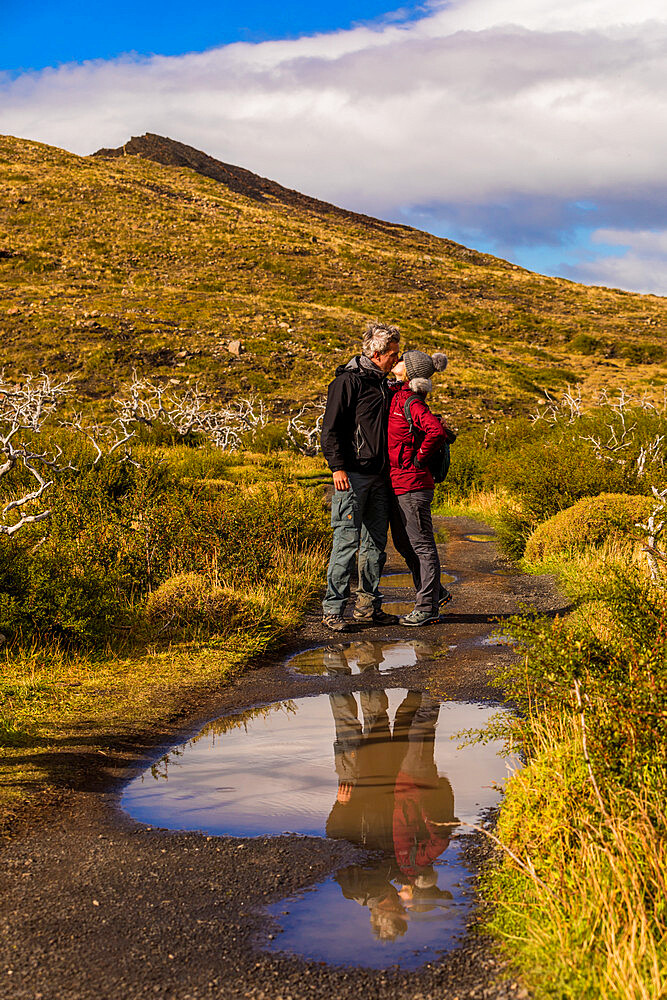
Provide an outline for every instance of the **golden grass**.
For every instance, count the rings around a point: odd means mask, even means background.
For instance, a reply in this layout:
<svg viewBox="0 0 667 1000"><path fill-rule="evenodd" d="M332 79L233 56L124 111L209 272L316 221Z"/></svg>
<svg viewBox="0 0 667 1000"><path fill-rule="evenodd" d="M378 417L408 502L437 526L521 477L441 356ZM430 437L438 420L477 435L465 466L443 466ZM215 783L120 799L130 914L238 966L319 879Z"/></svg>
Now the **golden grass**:
<svg viewBox="0 0 667 1000"><path fill-rule="evenodd" d="M337 365L358 350L360 331L369 319L385 319L400 325L406 346L444 350L451 358L446 376L435 386L434 401L460 423L533 409L535 399L579 380L587 398L603 387L634 388L659 395L666 378L661 360L667 329L667 301L537 275L422 232L265 202L260 204L194 172L128 156L114 160L79 157L51 147L0 136L0 247L7 253L0 262L1 365L10 377L41 369L73 373L77 393L100 409L132 370L185 385L198 379L216 397L257 392L270 402L277 420L305 400L319 397ZM247 350L239 358L229 355L227 343L240 338ZM576 346L580 335L591 338L591 354Z"/></svg>
<svg viewBox="0 0 667 1000"><path fill-rule="evenodd" d="M523 972L535 996L600 1000L658 1000L667 994L667 814L664 792L648 784L639 792L606 789L604 806L598 800L596 784L588 768L580 718L565 713L533 716L529 723L536 754L528 766L514 775L508 785L498 827L500 842L518 858L520 866L507 854L500 867L487 878L487 888L497 908L491 925L505 942L508 955Z"/></svg>

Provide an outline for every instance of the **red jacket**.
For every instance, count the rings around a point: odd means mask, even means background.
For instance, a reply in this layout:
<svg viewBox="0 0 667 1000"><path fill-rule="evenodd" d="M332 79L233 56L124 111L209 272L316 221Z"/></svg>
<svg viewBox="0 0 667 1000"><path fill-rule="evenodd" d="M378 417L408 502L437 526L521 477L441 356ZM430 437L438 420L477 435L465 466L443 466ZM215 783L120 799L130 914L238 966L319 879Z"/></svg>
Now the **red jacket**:
<svg viewBox="0 0 667 1000"><path fill-rule="evenodd" d="M426 464L431 456L443 445L446 439L445 431L441 423L431 412L422 398L414 399L410 404L410 412L415 430L415 439L412 435L404 411L404 405L410 395L414 395L406 383L394 394L390 405L388 425L388 444L391 482L393 490L396 494L433 489L435 484ZM415 468L413 462L416 457L422 469Z"/></svg>
<svg viewBox="0 0 667 1000"><path fill-rule="evenodd" d="M452 830L456 824L443 826L427 814L429 786L420 785L415 778L403 772L399 772L395 788L393 822L393 835L395 856L404 877L411 881L418 875L421 869L432 864L449 846Z"/></svg>

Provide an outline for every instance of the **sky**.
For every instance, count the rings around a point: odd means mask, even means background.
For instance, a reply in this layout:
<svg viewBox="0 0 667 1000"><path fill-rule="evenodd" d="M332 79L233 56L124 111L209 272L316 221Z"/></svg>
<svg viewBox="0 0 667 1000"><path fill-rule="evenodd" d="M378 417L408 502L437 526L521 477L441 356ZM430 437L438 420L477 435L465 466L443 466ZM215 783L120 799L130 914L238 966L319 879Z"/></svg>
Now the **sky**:
<svg viewBox="0 0 667 1000"><path fill-rule="evenodd" d="M324 200L445 236L534 270L590 283L667 296L667 6L663 0L439 0L392 9L380 0L344 0L308 5L247 0L243 5L200 0L193 8L167 0L119 0L107 9L81 0L0 0L0 131L86 154L148 131L169 136Z"/></svg>

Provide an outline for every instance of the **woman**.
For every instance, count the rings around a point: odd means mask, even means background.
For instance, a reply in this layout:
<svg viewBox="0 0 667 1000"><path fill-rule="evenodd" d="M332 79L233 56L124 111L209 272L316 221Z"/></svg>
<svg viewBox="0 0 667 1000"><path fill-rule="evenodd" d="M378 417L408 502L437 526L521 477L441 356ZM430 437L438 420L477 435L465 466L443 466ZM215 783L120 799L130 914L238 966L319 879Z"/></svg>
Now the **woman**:
<svg viewBox="0 0 667 1000"><path fill-rule="evenodd" d="M446 368L447 358L441 354L431 356L419 351L407 351L394 370L396 377L408 379L393 395L389 410L388 439L391 485L396 498L397 514L419 562L419 578L413 611L399 619L400 625L419 626L439 621L439 604L441 600L440 563L433 531L431 508L435 484L427 462L445 443L447 435L442 423L430 411L424 399L432 388L431 375Z"/></svg>

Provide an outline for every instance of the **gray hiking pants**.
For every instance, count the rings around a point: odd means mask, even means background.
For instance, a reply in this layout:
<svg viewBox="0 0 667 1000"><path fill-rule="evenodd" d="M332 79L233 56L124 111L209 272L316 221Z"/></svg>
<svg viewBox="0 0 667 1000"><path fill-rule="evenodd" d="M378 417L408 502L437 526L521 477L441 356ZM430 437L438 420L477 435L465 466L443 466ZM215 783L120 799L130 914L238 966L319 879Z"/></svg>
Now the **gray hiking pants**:
<svg viewBox="0 0 667 1000"><path fill-rule="evenodd" d="M433 498L433 489L399 494L397 498L399 518L419 563L418 584L417 586L417 574L413 571L416 585L415 610L437 614L440 594L440 561L434 536L431 512L431 506Z"/></svg>
<svg viewBox="0 0 667 1000"><path fill-rule="evenodd" d="M350 489L343 491L335 491L332 498L331 522L333 530L333 545L327 573L327 587L322 605L325 616L342 614L350 594L350 580L358 550L358 573L357 608L380 610L382 603L382 595L379 588L381 574L385 564L389 508L387 483L384 476L349 473Z"/></svg>
<svg viewBox="0 0 667 1000"><path fill-rule="evenodd" d="M415 591L419 591L421 587L421 572L420 561L411 544L403 522L397 496L390 490L390 506L389 523L393 544L400 556L404 559L413 579ZM440 582L439 591L439 600L447 596L447 589Z"/></svg>

